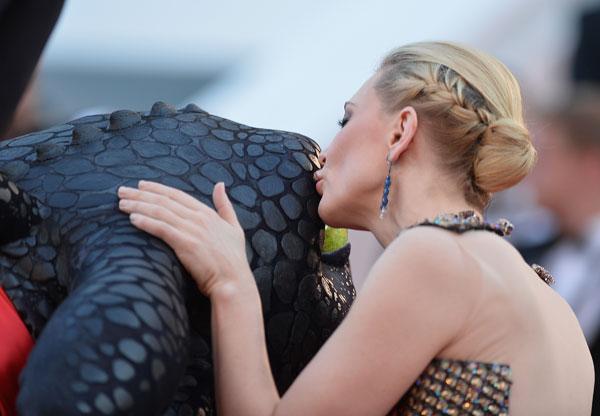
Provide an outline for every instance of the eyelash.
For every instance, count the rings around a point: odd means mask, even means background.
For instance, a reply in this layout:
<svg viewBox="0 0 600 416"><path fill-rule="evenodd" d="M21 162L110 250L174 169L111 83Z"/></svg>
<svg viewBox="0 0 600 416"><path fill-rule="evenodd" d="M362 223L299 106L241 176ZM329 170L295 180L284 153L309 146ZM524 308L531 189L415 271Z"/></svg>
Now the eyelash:
<svg viewBox="0 0 600 416"><path fill-rule="evenodd" d="M344 118L338 121L338 126L339 124L340 128L343 128L346 124L348 122L348 118Z"/></svg>

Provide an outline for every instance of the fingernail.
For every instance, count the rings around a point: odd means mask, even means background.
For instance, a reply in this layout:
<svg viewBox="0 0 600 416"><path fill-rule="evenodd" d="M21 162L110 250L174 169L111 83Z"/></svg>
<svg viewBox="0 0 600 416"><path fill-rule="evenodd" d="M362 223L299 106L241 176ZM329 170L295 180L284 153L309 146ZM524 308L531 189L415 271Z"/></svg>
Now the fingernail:
<svg viewBox="0 0 600 416"><path fill-rule="evenodd" d="M136 222L139 218L139 214L133 213L132 212L129 216L131 222Z"/></svg>

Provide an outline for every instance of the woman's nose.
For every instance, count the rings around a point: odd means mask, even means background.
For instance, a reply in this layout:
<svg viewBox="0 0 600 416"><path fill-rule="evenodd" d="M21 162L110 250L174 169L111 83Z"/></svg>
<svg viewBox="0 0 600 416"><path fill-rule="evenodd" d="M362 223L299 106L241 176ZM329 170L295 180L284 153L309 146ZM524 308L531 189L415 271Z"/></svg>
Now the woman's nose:
<svg viewBox="0 0 600 416"><path fill-rule="evenodd" d="M321 153L320 154L318 158L318 159L320 163L321 167L323 167L326 161L326 153L325 151Z"/></svg>

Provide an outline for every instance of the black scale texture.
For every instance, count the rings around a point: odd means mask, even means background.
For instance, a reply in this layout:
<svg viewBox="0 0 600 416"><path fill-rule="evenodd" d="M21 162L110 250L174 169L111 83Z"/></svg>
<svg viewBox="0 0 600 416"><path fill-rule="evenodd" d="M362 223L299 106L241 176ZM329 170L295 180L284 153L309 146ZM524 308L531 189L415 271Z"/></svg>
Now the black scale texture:
<svg viewBox="0 0 600 416"><path fill-rule="evenodd" d="M312 180L320 148L313 141L297 134L249 127L206 113L193 104L180 111L159 101L148 114L123 110L107 115L88 116L44 131L0 142L0 281L37 343L22 374L18 407L21 415L177 415L214 414L214 391L211 353L209 303L201 296L172 251L163 242L131 226L126 215L118 211L116 191L120 185L136 186L139 179L154 180L183 190L210 205L213 183L224 181L247 237L247 252L263 304L270 362L279 390L283 393L347 313L355 294L348 264L349 246L329 255L319 253L319 235L323 225L317 215L318 198Z"/></svg>

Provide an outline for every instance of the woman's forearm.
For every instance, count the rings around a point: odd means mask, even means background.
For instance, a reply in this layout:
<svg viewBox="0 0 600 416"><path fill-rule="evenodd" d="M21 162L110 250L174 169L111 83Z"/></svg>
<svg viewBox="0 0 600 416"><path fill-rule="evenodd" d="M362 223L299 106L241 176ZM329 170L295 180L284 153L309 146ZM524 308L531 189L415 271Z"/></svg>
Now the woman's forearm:
<svg viewBox="0 0 600 416"><path fill-rule="evenodd" d="M280 398L273 379L267 355L263 316L259 293L252 277L248 275L247 284L231 285L217 291L211 296L212 314L212 336L216 391L218 414L228 416L267 416L272 415Z"/></svg>

